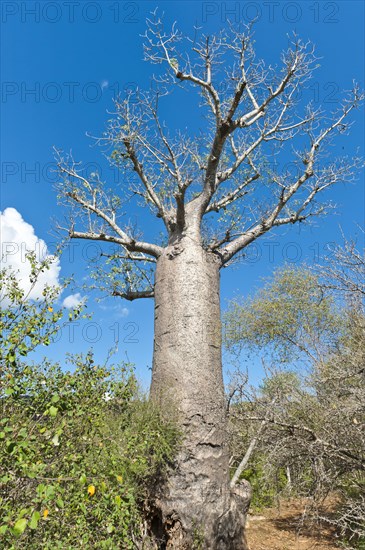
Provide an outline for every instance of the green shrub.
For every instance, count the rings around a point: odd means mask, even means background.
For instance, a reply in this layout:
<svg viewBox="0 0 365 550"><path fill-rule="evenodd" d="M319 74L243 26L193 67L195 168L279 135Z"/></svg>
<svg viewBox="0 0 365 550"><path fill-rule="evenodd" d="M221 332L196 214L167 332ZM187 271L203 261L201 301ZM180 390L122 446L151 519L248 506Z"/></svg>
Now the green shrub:
<svg viewBox="0 0 365 550"><path fill-rule="evenodd" d="M263 510L264 508L273 506L275 503L277 498L281 492L287 485L287 480L284 469L279 469L276 476L275 480L269 480L265 474L265 465L262 458L257 457L254 465L246 469L242 473L242 478L250 482L253 491L251 504L251 508L257 511Z"/></svg>
<svg viewBox="0 0 365 550"><path fill-rule="evenodd" d="M131 366L124 364L109 367L95 364L92 354L67 357L72 367L67 370L58 364L28 365L26 356L40 345L49 345L64 321L65 310L56 306L63 284L58 288L44 286L42 300L32 300L19 284L17 274L4 268L0 272L0 330L1 334L0 381L0 547L8 549L47 550L135 548L135 542L141 535L141 509L150 485L172 457L179 436L172 421L162 420L159 411L141 396ZM48 268L50 260L38 262L34 254L28 254L30 288L34 288L41 273ZM69 322L82 315L82 306L67 314Z"/></svg>
<svg viewBox="0 0 365 550"><path fill-rule="evenodd" d="M152 405L138 397L136 380L128 365L108 368L95 365L91 355L70 358L76 370L64 372L59 365L44 364L42 368L18 364L3 380L0 461L0 498L1 520L0 526L1 546L5 548L49 549L98 548L133 548L133 539L138 537L140 519L140 506L146 495L149 481L163 468L166 461L172 458L177 435L174 424L162 423L159 413Z"/></svg>

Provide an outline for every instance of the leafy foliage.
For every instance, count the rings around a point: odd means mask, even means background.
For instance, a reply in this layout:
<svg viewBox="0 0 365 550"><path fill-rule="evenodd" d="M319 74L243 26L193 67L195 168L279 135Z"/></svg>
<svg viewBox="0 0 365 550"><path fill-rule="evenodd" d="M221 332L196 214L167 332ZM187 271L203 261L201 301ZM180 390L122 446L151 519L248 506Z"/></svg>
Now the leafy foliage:
<svg viewBox="0 0 365 550"><path fill-rule="evenodd" d="M271 280L256 293L255 297L244 301L233 301L230 308L225 317L225 337L226 345L230 348L248 346L262 349L268 347L276 352L280 359L289 361L304 354L312 353L317 343L329 343L337 336L340 318L335 308L332 297L324 294L322 289L318 284L317 277L308 269L297 269L293 266L286 266L277 270Z"/></svg>
<svg viewBox="0 0 365 550"><path fill-rule="evenodd" d="M142 538L141 523L141 507L155 476L161 475L167 461L172 459L178 436L174 423L161 420L159 411L141 396L131 365L125 364L108 366L96 364L92 354L69 356L70 369L45 361L40 365L26 364L24 357L57 330L57 321L63 316L63 309L54 314L51 304L60 290L46 288L43 302L26 302L14 274L3 271L2 279L9 305L2 311L1 322L4 329L0 384L1 413L0 430L0 547L12 549L25 549L118 548L134 548L136 540Z"/></svg>
<svg viewBox="0 0 365 550"><path fill-rule="evenodd" d="M30 300L29 296L43 272L49 269L52 259L37 261L34 251L26 254L26 260L29 264L30 269L28 290L27 291L20 285L17 273L8 268L1 268L0 273L0 303L1 307L0 324L0 359L3 368L15 367L19 358L24 357L40 345L48 346L52 339L67 321L75 320L80 317L83 309L82 305L72 309L68 313L68 318L64 320L65 310L56 306L61 291L67 287L70 281L66 281L59 287L45 285L42 292L42 300Z"/></svg>
<svg viewBox="0 0 365 550"><path fill-rule="evenodd" d="M60 366L45 364L41 367L17 366L3 383L4 391L0 437L2 441L0 456L1 473L0 506L3 512L1 530L5 546L17 548L63 548L86 547L113 548L117 547L132 548L133 534L137 534L140 518L138 506L145 497L148 483L163 466L166 459L172 457L176 433L172 425L162 425L158 412L149 404L136 398L136 381L128 365L108 368L95 364L90 353L87 357L77 356L69 359L76 368L73 372L62 370Z"/></svg>

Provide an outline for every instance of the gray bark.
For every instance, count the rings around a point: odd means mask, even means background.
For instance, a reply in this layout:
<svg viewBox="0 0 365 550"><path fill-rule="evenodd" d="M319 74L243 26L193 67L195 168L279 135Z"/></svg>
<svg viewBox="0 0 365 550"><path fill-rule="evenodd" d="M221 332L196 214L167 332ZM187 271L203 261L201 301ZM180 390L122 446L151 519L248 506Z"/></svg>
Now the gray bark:
<svg viewBox="0 0 365 550"><path fill-rule="evenodd" d="M157 262L155 285L155 337L151 395L152 399L163 405L163 410L175 415L183 433L183 442L175 464L169 473L167 482L156 497L154 504L155 516L152 523L155 534L160 540L160 548L183 549L200 548L225 550L232 549L243 550L247 548L244 536L244 521L249 499L241 495L239 491L231 491L229 483L229 455L227 443L226 412L221 356L221 333L219 283L219 259L215 254L206 252L198 241L190 236L186 236L167 248Z"/></svg>

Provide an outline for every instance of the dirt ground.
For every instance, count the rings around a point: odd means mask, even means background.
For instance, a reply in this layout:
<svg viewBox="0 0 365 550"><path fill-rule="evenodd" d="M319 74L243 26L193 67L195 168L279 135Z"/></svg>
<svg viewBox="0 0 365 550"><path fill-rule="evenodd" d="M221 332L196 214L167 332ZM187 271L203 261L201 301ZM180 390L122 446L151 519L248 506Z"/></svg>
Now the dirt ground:
<svg viewBox="0 0 365 550"><path fill-rule="evenodd" d="M336 539L334 532L327 528L321 527L309 527L301 526L298 532L298 527L305 505L305 501L294 499L287 501L281 502L279 507L267 509L258 515L253 514L248 516L246 528L246 532L250 550L339 550L335 543Z"/></svg>

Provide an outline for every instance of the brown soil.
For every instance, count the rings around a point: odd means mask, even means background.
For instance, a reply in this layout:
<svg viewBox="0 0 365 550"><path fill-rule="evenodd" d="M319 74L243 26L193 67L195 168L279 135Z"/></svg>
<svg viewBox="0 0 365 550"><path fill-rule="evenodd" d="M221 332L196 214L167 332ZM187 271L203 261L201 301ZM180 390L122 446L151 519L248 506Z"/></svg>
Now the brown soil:
<svg viewBox="0 0 365 550"><path fill-rule="evenodd" d="M246 526L246 532L249 545L249 550L338 550L335 533L328 527L316 525L303 524L302 516L306 503L304 500L294 499L280 502L279 507L267 509L259 514L252 514L248 516L248 520ZM331 503L327 505L331 508Z"/></svg>

